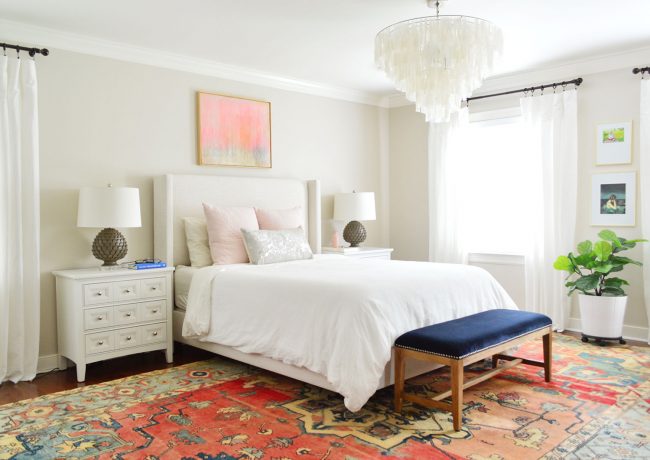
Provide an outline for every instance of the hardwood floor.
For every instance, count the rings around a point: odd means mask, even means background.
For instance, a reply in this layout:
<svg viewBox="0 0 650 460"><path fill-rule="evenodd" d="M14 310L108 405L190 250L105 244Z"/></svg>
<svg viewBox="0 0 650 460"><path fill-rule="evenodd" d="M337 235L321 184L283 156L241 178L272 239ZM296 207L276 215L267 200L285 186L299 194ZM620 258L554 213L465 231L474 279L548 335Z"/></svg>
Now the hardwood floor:
<svg viewBox="0 0 650 460"><path fill-rule="evenodd" d="M53 371L48 373L40 374L31 382L20 382L16 384L7 381L0 385L0 405L36 397L47 394L76 388L121 378L145 372L177 366L211 358L214 354L200 349L175 343L174 356L174 363L170 364L166 363L164 351L156 351L134 355L88 364L86 374L86 381L82 383L77 383L75 367L71 367L63 371Z"/></svg>
<svg viewBox="0 0 650 460"><path fill-rule="evenodd" d="M95 363L87 365L86 380L83 384L76 381L76 372L74 366L63 371L55 371L39 375L31 382L20 382L16 384L6 382L0 385L0 405L6 404L47 394L117 379L145 372L172 367L211 358L216 355L209 352L175 342L174 364L166 364L164 353L160 351L138 354ZM646 342L627 340L628 345L648 347ZM567 331L563 334L580 337L579 333Z"/></svg>

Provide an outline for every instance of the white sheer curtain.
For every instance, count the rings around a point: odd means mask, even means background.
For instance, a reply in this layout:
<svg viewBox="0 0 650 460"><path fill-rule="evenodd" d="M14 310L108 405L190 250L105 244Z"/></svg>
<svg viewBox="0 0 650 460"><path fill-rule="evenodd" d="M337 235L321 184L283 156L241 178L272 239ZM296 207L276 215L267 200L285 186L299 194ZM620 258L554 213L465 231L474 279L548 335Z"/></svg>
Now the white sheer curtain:
<svg viewBox="0 0 650 460"><path fill-rule="evenodd" d="M35 63L31 58L19 59L0 55L0 382L33 379L36 373L39 343L40 293L39 246L39 190L37 88Z"/></svg>
<svg viewBox="0 0 650 460"><path fill-rule="evenodd" d="M640 116L640 186L642 229L643 238L650 239L650 80L641 79ZM648 319L650 316L650 244L647 243L642 245L643 249L643 280L646 310ZM650 333L647 341L650 343Z"/></svg>
<svg viewBox="0 0 650 460"><path fill-rule="evenodd" d="M528 221L529 248L525 256L525 270L526 310L539 312L550 316L557 330L563 330L566 326L570 304L564 284L564 273L554 270L552 263L558 255L567 253L574 249L577 201L577 93L574 89L559 93L521 98L520 103L523 119L531 141L530 151L521 153L531 155L532 169L528 172L529 182L530 206L534 211Z"/></svg>
<svg viewBox="0 0 650 460"><path fill-rule="evenodd" d="M461 214L463 209L461 187L467 186L461 182L463 165L462 154L464 135L469 121L467 107L452 115L451 121L444 123L430 123L428 139L429 175L429 260L436 262L453 263L467 263L467 256L461 222Z"/></svg>

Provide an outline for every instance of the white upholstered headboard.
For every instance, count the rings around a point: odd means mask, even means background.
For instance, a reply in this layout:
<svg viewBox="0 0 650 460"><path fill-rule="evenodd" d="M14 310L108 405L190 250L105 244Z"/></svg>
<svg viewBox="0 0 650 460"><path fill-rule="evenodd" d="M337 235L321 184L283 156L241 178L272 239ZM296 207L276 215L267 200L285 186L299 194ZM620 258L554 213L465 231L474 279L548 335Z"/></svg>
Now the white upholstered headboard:
<svg viewBox="0 0 650 460"><path fill-rule="evenodd" d="M319 253L321 245L320 183L316 180L307 181L291 179L219 176L208 175L167 175L156 177L154 181L154 256L164 261L169 265L190 265L182 217L203 217L202 202L223 206L249 206L272 209L286 209L300 206L304 211L304 225L313 253Z"/></svg>

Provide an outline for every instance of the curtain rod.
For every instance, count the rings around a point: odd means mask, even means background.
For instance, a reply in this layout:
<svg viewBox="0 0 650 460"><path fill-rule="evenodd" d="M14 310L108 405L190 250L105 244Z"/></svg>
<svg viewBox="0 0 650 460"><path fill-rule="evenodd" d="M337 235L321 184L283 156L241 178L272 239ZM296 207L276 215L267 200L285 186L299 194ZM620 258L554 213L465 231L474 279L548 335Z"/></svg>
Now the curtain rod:
<svg viewBox="0 0 650 460"><path fill-rule="evenodd" d="M642 74L647 72L650 73L650 67L644 67L640 68L635 68L632 70L633 74L637 74L640 73Z"/></svg>
<svg viewBox="0 0 650 460"><path fill-rule="evenodd" d="M573 84L577 87L583 82L583 78L577 78L572 80L553 83L525 88L492 94L470 97L466 99L466 104L473 100L477 100L481 99L513 94L520 93L533 92L537 90L543 90L547 88L551 88L555 89L558 87L564 87L568 85Z"/></svg>
<svg viewBox="0 0 650 460"><path fill-rule="evenodd" d="M40 54L44 56L49 56L49 50L45 48L41 49L38 48L26 47L4 43L0 43L0 47L4 50L8 49L12 49L18 51L18 52L23 51L27 51L32 58L36 54Z"/></svg>

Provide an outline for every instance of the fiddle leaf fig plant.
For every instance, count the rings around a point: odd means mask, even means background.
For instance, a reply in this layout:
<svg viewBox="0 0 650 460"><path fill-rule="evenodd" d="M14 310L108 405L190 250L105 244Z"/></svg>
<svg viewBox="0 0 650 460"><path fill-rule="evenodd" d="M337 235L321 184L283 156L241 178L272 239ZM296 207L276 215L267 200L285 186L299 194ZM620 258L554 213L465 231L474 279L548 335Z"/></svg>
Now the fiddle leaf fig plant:
<svg viewBox="0 0 650 460"><path fill-rule="evenodd" d="M602 230L598 235L601 239L595 242L587 240L577 244L577 255L570 252L567 256L562 255L557 258L553 265L555 269L568 272L565 286L569 289L568 296L576 290L586 295L604 296L626 296L623 286L630 285L627 281L612 274L622 271L626 265L631 264L642 266L641 262L620 255L620 252L633 248L639 243L647 242L647 240L641 239L628 240L618 236L612 230Z"/></svg>

